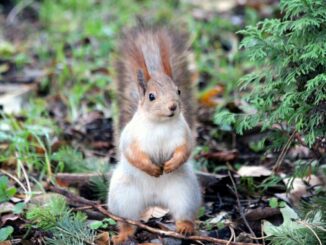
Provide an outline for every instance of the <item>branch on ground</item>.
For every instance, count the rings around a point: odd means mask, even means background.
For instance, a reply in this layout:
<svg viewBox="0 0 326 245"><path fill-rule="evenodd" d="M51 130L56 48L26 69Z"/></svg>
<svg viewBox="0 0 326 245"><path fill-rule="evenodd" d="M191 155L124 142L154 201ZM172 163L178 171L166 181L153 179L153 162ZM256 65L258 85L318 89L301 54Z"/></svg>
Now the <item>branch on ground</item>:
<svg viewBox="0 0 326 245"><path fill-rule="evenodd" d="M97 202L85 199L74 194L64 189L55 186L47 185L45 189L62 195L71 200L80 204L77 206L84 205L89 205L103 214L108 217L113 219L117 221L124 222L136 226L152 233L157 234L161 236L166 236L184 240L209 242L213 243L217 245L256 245L258 244L252 243L233 242L221 239L210 237L193 235L195 236L185 236L173 231L169 231L153 228L138 221L123 218L115 215L111 213L105 209Z"/></svg>

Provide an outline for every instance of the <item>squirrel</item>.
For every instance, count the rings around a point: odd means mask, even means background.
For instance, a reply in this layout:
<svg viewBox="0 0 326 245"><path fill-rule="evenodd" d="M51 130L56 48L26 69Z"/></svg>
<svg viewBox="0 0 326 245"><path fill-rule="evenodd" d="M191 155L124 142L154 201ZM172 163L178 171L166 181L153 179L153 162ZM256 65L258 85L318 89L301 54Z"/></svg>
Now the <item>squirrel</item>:
<svg viewBox="0 0 326 245"><path fill-rule="evenodd" d="M191 165L190 157L193 146L192 128L194 127L193 110L194 112L193 95L190 76L187 64L187 35L165 27L152 28L141 26L129 30L123 37L121 41L116 66L117 74L116 78L117 96L117 102L120 113L118 117L119 153L119 161L112 175L109 186L108 203L109 211L124 218L139 220L142 213L150 206L161 206L169 209L176 221L176 231L187 236L195 232L195 218L201 203L201 194L199 184ZM130 224L119 222L119 234L113 238L114 244L121 244L135 233L136 228Z"/></svg>

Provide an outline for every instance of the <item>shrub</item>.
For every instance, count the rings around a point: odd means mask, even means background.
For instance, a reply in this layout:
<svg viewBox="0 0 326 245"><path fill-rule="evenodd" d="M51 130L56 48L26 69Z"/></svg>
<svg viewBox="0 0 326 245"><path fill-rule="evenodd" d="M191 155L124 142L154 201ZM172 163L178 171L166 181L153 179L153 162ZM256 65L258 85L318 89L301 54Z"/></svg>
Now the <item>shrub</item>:
<svg viewBox="0 0 326 245"><path fill-rule="evenodd" d="M245 36L240 46L246 50L250 59L256 62L259 66L253 72L240 79L240 88L250 90L246 99L257 110L253 114L233 114L228 111L221 111L215 115L215 122L219 124L234 123L237 131L241 133L258 125L262 125L263 130L271 127L275 124L285 125L289 131L294 130L303 136L309 147L313 145L317 137L325 136L326 128L326 12L326 2L322 0L281 0L280 6L283 15L281 19L267 19L254 26L250 26L239 32Z"/></svg>

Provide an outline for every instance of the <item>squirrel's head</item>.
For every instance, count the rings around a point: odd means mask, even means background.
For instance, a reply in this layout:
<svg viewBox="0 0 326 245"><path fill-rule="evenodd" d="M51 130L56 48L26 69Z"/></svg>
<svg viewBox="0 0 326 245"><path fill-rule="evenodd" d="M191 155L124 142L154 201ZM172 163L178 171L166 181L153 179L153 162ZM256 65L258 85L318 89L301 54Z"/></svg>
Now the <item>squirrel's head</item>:
<svg viewBox="0 0 326 245"><path fill-rule="evenodd" d="M181 110L181 100L180 96L181 92L170 77L163 73L158 73L152 74L150 78L146 81L143 74L140 70L138 73L138 79L139 89L141 96L140 101L140 105L143 112L147 114L148 118L157 121L166 121L176 117L180 114Z"/></svg>

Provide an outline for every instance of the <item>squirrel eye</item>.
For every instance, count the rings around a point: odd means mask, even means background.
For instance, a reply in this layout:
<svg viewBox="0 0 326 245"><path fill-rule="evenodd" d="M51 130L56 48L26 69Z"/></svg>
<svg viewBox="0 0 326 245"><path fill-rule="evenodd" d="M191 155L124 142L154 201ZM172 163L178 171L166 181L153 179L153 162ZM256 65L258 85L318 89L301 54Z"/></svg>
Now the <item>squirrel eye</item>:
<svg viewBox="0 0 326 245"><path fill-rule="evenodd" d="M149 100L151 101L155 100L155 95L152 93L150 93L149 96Z"/></svg>
<svg viewBox="0 0 326 245"><path fill-rule="evenodd" d="M177 94L178 93L179 96L181 94L181 92L178 88Z"/></svg>

